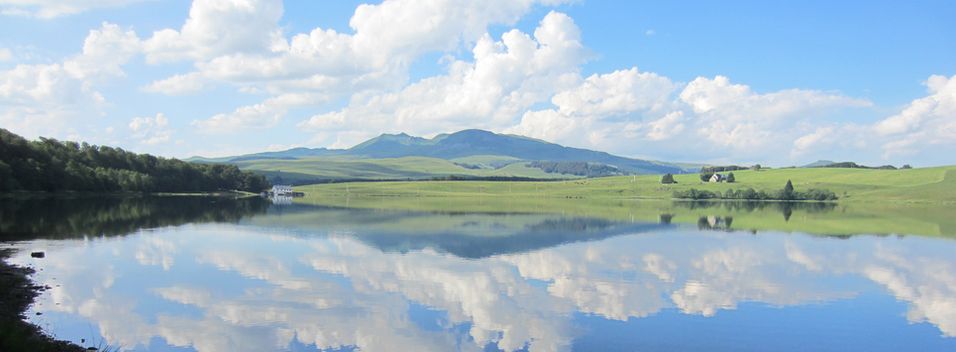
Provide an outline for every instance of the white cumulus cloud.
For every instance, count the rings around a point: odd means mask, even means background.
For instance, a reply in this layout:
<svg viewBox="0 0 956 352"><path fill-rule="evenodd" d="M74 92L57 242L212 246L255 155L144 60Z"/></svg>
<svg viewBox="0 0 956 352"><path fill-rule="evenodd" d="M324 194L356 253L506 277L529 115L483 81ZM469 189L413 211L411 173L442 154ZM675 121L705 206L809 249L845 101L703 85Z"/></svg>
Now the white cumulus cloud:
<svg viewBox="0 0 956 352"><path fill-rule="evenodd" d="M394 92L372 95L364 99L353 99L352 103L342 110L315 116L300 125L316 130L329 127L333 124L350 128L373 125L385 130L399 130L421 134L434 134L465 126L498 129L510 126L516 117L536 103L547 99L564 87L568 87L579 80L578 67L587 57L581 42L579 29L567 15L553 12L543 18L532 36L517 30L512 30L503 34L500 41L495 41L488 35L481 37L473 48L474 62L456 60L449 64L447 74L427 78Z"/></svg>
<svg viewBox="0 0 956 352"><path fill-rule="evenodd" d="M138 139L141 144L153 145L168 142L170 139L173 131L168 128L169 121L163 113L159 113L153 117L136 117L131 120L128 126L132 133L132 137Z"/></svg>
<svg viewBox="0 0 956 352"><path fill-rule="evenodd" d="M883 146L884 156L890 156L902 154L911 154L934 147L946 146L951 147L956 146L956 76L948 77L933 74L926 82L929 95L925 97L914 100L899 113L882 120L874 125L874 129L878 134L888 139Z"/></svg>

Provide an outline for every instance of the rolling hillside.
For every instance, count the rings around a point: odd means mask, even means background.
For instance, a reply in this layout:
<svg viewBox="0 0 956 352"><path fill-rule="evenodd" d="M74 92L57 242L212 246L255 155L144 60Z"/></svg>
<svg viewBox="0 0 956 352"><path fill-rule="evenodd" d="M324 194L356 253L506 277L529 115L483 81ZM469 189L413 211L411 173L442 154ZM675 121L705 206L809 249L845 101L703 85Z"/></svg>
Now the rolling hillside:
<svg viewBox="0 0 956 352"><path fill-rule="evenodd" d="M268 152L221 158L193 157L189 161L234 164L245 170L254 171L264 174L273 182L300 184L324 182L332 180L386 180L429 179L449 177L480 178L496 177L545 179L644 174L682 173L694 170L694 166L687 166L621 157L602 152L569 147L521 136L501 134L480 130L464 130L450 134L442 134L430 139L401 134L384 134L347 149L297 148L276 152Z"/></svg>

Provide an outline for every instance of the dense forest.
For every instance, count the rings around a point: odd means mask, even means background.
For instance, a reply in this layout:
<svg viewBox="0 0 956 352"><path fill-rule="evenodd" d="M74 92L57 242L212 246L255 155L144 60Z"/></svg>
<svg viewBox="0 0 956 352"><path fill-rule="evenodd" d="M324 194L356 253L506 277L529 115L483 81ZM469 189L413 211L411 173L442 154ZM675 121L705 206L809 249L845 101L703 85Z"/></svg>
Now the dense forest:
<svg viewBox="0 0 956 352"><path fill-rule="evenodd" d="M209 164L200 164L130 152L117 148L44 138L34 141L29 141L4 129L0 129L0 192L11 191L50 191L141 192L209 192L225 190L238 190L258 192L269 187L268 181L261 175L240 171L235 165Z"/></svg>

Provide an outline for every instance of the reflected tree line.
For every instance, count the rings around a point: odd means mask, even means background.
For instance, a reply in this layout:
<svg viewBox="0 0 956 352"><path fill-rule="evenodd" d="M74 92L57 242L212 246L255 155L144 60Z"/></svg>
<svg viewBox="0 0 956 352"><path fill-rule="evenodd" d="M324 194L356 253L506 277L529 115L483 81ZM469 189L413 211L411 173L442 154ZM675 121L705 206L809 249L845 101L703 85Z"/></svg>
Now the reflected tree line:
<svg viewBox="0 0 956 352"><path fill-rule="evenodd" d="M180 225L197 222L235 222L247 216L265 213L270 205L268 201L258 197L237 198L194 196L117 196L113 197L52 197L0 198L0 241L25 240L40 238L55 239L76 238L86 236L115 236L128 234L141 229Z"/></svg>
<svg viewBox="0 0 956 352"><path fill-rule="evenodd" d="M832 211L836 208L836 203L814 202L759 202L737 201L681 201L672 203L676 206L684 207L690 209L707 209L724 210L738 212L752 212L760 210L772 209L776 209L788 219L790 214L795 210L803 211L813 213L820 213Z"/></svg>
<svg viewBox="0 0 956 352"><path fill-rule="evenodd" d="M726 202L704 201L674 202L674 205L692 210L710 210L732 212L737 213L770 210L776 210L783 216L784 221L788 221L795 210L810 213L823 213L833 211L837 205L833 203L805 202ZM730 216L707 215L699 217L697 223L699 230L731 230L734 218ZM660 215L659 222L663 224L670 224L673 220L674 214L665 213Z"/></svg>

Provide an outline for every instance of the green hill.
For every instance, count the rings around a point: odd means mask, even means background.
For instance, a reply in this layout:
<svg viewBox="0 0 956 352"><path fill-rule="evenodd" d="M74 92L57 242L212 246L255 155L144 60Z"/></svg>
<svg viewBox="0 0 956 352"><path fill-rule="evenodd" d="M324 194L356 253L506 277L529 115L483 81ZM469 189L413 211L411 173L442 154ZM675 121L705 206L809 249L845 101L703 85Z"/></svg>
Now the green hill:
<svg viewBox="0 0 956 352"><path fill-rule="evenodd" d="M569 147L521 136L498 134L481 130L466 130L439 136L429 139L402 134L384 134L347 149L298 148L277 152L268 152L221 158L193 157L189 161L234 164L245 170L255 171L267 175L273 182L308 183L336 180L370 180L429 179L453 176L468 177L513 177L546 179L555 178L575 178L585 176L611 176L615 175L679 173L696 170L695 166L673 164L621 157L602 152Z"/></svg>

